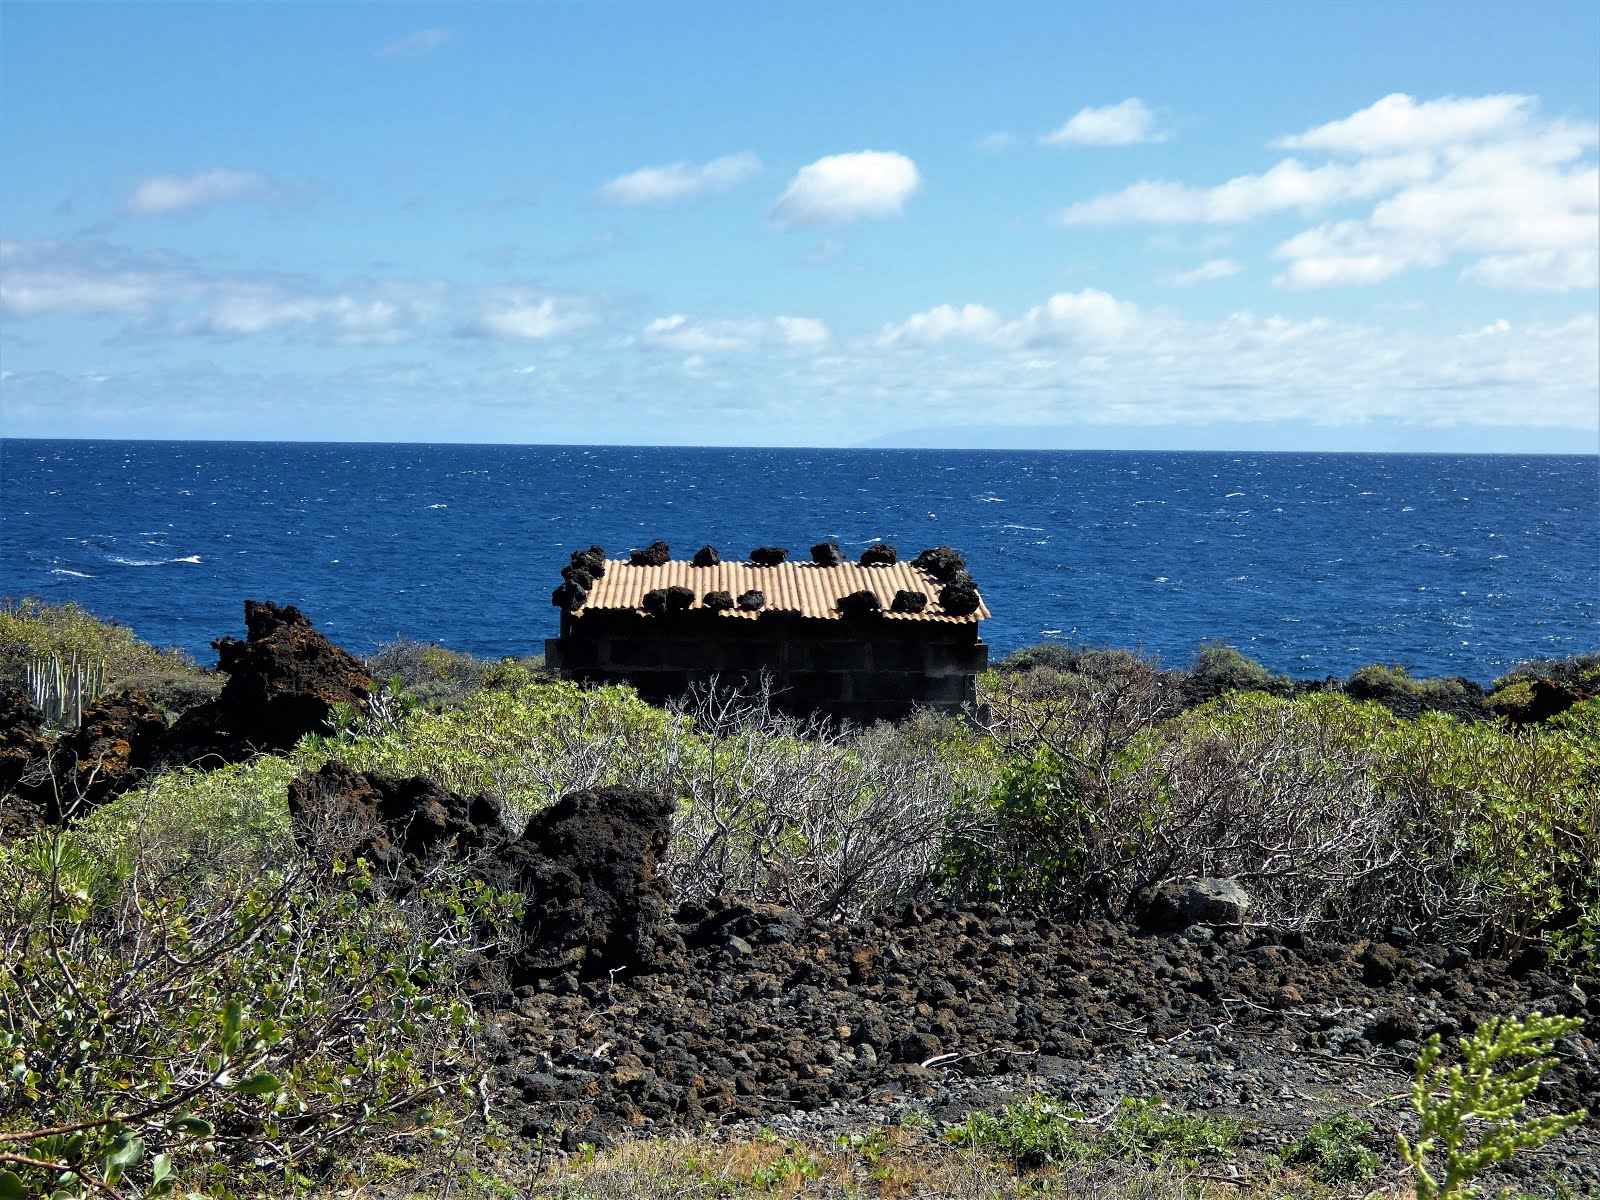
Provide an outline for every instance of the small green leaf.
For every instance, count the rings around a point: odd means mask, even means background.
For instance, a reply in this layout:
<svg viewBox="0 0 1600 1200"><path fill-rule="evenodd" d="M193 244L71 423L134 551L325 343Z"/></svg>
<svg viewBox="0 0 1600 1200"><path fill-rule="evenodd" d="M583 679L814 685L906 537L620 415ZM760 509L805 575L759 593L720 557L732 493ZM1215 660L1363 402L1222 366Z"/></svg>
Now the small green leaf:
<svg viewBox="0 0 1600 1200"><path fill-rule="evenodd" d="M171 1160L171 1154L164 1152L155 1156L152 1160L152 1183L158 1186L172 1177Z"/></svg>
<svg viewBox="0 0 1600 1200"><path fill-rule="evenodd" d="M266 1095L280 1090L282 1085L278 1077L270 1073L261 1073L247 1077L235 1086L235 1091L247 1095Z"/></svg>
<svg viewBox="0 0 1600 1200"><path fill-rule="evenodd" d="M225 1003L222 1014L222 1037L224 1053L231 1054L237 1053L240 1044L242 1025L242 1005L236 1000L230 1000Z"/></svg>
<svg viewBox="0 0 1600 1200"><path fill-rule="evenodd" d="M28 1194L20 1177L8 1170L0 1170L0 1200L27 1200Z"/></svg>
<svg viewBox="0 0 1600 1200"><path fill-rule="evenodd" d="M168 1122L167 1127L169 1131L201 1137L210 1137L214 1131L212 1124L206 1120L193 1116L182 1116Z"/></svg>

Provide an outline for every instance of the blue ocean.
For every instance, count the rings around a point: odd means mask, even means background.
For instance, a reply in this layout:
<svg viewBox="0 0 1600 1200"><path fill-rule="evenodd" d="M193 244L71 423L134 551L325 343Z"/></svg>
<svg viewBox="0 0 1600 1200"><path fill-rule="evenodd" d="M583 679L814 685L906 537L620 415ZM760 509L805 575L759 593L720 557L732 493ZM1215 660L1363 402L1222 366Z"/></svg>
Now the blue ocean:
<svg viewBox="0 0 1600 1200"><path fill-rule="evenodd" d="M1223 637L1275 670L1313 678L1377 661L1487 682L1515 660L1600 650L1600 458L1574 457L1161 452L847 450L6 440L0 443L0 595L74 601L158 644L183 646L210 665L212 638L241 632L245 597L298 604L332 639L359 654L404 636L483 656L538 653L558 622L548 597L571 550L599 542L613 557L661 537L683 558L708 542L730 558L773 543L803 557L814 542L835 539L848 551L885 539L907 555L943 543L962 551L995 617L982 630L994 656L1043 640L1138 649L1184 667L1202 642Z"/></svg>

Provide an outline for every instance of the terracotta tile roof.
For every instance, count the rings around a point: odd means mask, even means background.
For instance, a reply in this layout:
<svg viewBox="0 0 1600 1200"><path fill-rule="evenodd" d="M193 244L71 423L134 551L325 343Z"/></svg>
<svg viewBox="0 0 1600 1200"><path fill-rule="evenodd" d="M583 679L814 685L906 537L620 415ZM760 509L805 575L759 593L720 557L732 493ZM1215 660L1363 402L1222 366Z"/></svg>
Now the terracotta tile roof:
<svg viewBox="0 0 1600 1200"><path fill-rule="evenodd" d="M976 612L962 616L945 615L937 604L941 583L908 562L868 567L853 562L825 568L803 559L765 567L743 562L724 562L714 567L697 567L686 561L671 561L659 566L635 566L624 560L607 560L605 576L595 581L584 604L574 615L593 610L640 609L646 592L676 586L686 587L695 595L694 609L702 608L706 592L727 591L735 600L747 590L760 590L766 597L765 607L758 612L724 611L722 617L756 619L763 612L789 612L813 618L841 619L834 606L839 598L862 590L873 590L880 602L884 619L972 623L992 616L980 598ZM928 595L928 607L921 613L896 613L889 611L897 590L922 591Z"/></svg>

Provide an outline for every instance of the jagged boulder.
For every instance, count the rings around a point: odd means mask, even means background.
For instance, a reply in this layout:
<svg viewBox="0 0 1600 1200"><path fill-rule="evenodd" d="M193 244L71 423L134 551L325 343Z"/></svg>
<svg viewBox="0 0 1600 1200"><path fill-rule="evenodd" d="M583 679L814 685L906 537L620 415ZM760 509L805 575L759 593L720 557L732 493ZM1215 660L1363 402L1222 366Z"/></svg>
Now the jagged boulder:
<svg viewBox="0 0 1600 1200"><path fill-rule="evenodd" d="M750 561L753 565L765 567L779 565L787 559L788 553L787 548L772 546L764 546L753 549L750 553Z"/></svg>
<svg viewBox="0 0 1600 1200"><path fill-rule="evenodd" d="M867 566L880 566L895 565L898 561L897 549L893 546L882 542L868 547L859 558L860 565Z"/></svg>
<svg viewBox="0 0 1600 1200"><path fill-rule="evenodd" d="M942 583L948 583L954 580L958 572L964 571L966 566L965 559L950 547L944 545L923 550L913 561L913 565Z"/></svg>
<svg viewBox="0 0 1600 1200"><path fill-rule="evenodd" d="M706 592L702 602L705 608L717 612L727 611L734 607L734 600L730 593L724 590Z"/></svg>
<svg viewBox="0 0 1600 1200"><path fill-rule="evenodd" d="M841 597L836 603L836 607L847 619L869 617L881 613L881 603L875 593L869 590L864 589Z"/></svg>
<svg viewBox="0 0 1600 1200"><path fill-rule="evenodd" d="M722 560L719 552L712 545L706 545L699 549L692 558L692 565L696 567L713 567L719 565Z"/></svg>
<svg viewBox="0 0 1600 1200"><path fill-rule="evenodd" d="M27 833L43 820L43 814L26 785L34 774L44 772L48 759L50 746L42 731L44 716L23 689L0 685L0 844Z"/></svg>
<svg viewBox="0 0 1600 1200"><path fill-rule="evenodd" d="M1177 931L1195 925L1222 926L1240 926L1247 920L1251 901L1245 889L1234 879L1202 878L1193 880L1169 881L1143 894L1138 900L1140 924L1146 929L1157 932Z"/></svg>
<svg viewBox="0 0 1600 1200"><path fill-rule="evenodd" d="M921 591L911 591L902 589L897 591L891 605L892 612L901 613L920 613L925 610L928 602L928 597L926 593Z"/></svg>
<svg viewBox="0 0 1600 1200"><path fill-rule="evenodd" d="M413 891L428 867L445 856L466 857L500 848L506 841L499 804L486 794L462 796L444 789L422 776L401 778L374 772L358 772L341 762L329 762L316 772L305 771L288 785L288 802L294 836L303 849L326 862L348 864L361 857L367 860L377 877L398 895Z"/></svg>
<svg viewBox="0 0 1600 1200"><path fill-rule="evenodd" d="M588 586L580 583L575 579L569 579L552 591L552 604L566 612L575 612L583 606L588 597Z"/></svg>
<svg viewBox="0 0 1600 1200"><path fill-rule="evenodd" d="M811 549L812 561L817 565L825 567L831 567L840 565L845 561L841 548L837 542L826 541L815 545Z"/></svg>
<svg viewBox="0 0 1600 1200"><path fill-rule="evenodd" d="M507 882L525 896L524 945L516 958L516 973L525 979L552 979L571 973L582 979L603 977L612 970L649 971L666 963L683 944L671 930L671 890L656 869L669 844L674 801L660 792L613 787L572 793L530 819L520 838L508 846L500 860Z"/></svg>
<svg viewBox="0 0 1600 1200"><path fill-rule="evenodd" d="M99 698L85 708L79 727L58 738L51 759L53 783L43 800L46 818L53 823L64 823L137 784L158 759L168 730L165 716L143 691L132 689Z"/></svg>
<svg viewBox="0 0 1600 1200"><path fill-rule="evenodd" d="M737 606L741 611L758 611L765 606L766 598L762 590L752 589L743 593L738 597Z"/></svg>
<svg viewBox="0 0 1600 1200"><path fill-rule="evenodd" d="M648 614L654 616L663 616L667 611L667 589L659 588L650 590L643 595L640 602L640 607Z"/></svg>
<svg viewBox="0 0 1600 1200"><path fill-rule="evenodd" d="M633 549L630 554L630 565L659 566L666 564L670 559L670 549L667 543L657 539L644 549Z"/></svg>
<svg viewBox="0 0 1600 1200"><path fill-rule="evenodd" d="M958 581L947 584L940 590L939 603L944 613L953 616L966 616L976 611L980 602L979 593L970 581Z"/></svg>
<svg viewBox="0 0 1600 1200"><path fill-rule="evenodd" d="M586 550L574 551L570 557L570 566L583 570L595 580L604 576L606 567L603 549L598 545L593 545Z"/></svg>
<svg viewBox="0 0 1600 1200"><path fill-rule="evenodd" d="M255 749L285 751L306 734L324 729L333 705L346 702L363 711L376 685L355 657L328 641L296 607L249 600L244 601L247 641L226 637L212 643L219 655L218 670L229 677L217 700L185 712L173 729L168 757L186 760L215 757L215 761L236 761Z"/></svg>

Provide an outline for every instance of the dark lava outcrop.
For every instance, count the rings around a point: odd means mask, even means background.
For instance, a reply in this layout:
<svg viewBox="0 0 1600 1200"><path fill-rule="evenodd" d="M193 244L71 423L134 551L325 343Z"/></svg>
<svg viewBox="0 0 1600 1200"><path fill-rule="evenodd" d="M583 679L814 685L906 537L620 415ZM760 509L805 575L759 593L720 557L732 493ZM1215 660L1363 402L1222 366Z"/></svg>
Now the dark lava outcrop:
<svg viewBox="0 0 1600 1200"><path fill-rule="evenodd" d="M167 733L167 723L161 710L140 690L132 689L99 698L85 708L79 727L58 737L51 758L53 783L42 797L46 818L53 823L64 823L137 784L159 759Z"/></svg>
<svg viewBox="0 0 1600 1200"><path fill-rule="evenodd" d="M666 564L670 559L670 549L667 543L657 539L644 549L635 549L630 552L630 565L659 566Z"/></svg>
<svg viewBox="0 0 1600 1200"><path fill-rule="evenodd" d="M35 774L43 772L49 755L49 743L42 733L43 715L23 689L0 685L0 843L28 832L41 822L43 814L23 784Z"/></svg>
<svg viewBox="0 0 1600 1200"><path fill-rule="evenodd" d="M497 863L508 884L524 895L523 942L513 970L516 977L542 979L565 991L581 980L608 977L612 971L645 972L670 962L682 943L671 931L670 887L656 869L669 844L674 801L660 793L617 787L572 793L530 819L520 838L506 846Z"/></svg>
<svg viewBox="0 0 1600 1200"><path fill-rule="evenodd" d="M307 851L326 862L348 863L361 856L399 893L412 891L429 867L446 854L465 859L488 848L498 848L505 840L499 804L488 795L459 796L422 777L398 778L372 772L358 772L343 763L329 762L316 772L304 772L289 784L288 801L296 841Z"/></svg>
<svg viewBox="0 0 1600 1200"><path fill-rule="evenodd" d="M699 549L692 558L692 565L696 567L711 567L721 565L721 557L716 548L708 544Z"/></svg>
<svg viewBox="0 0 1600 1200"><path fill-rule="evenodd" d="M835 606L846 619L871 617L881 612L881 603L875 593L870 590L865 589L840 597Z"/></svg>
<svg viewBox="0 0 1600 1200"><path fill-rule="evenodd" d="M170 761L236 760L255 750L285 751L306 734L324 729L333 705L346 702L363 711L376 685L357 659L327 640L296 607L245 600L246 641L225 637L211 643L219 654L218 670L229 677L217 700L184 713L173 729L166 758Z"/></svg>
<svg viewBox="0 0 1600 1200"><path fill-rule="evenodd" d="M788 552L786 548L774 546L764 546L752 549L749 561L756 566L776 566L787 560Z"/></svg>
<svg viewBox="0 0 1600 1200"><path fill-rule="evenodd" d="M530 819L519 837L503 827L500 805L488 795L460 796L422 777L397 778L330 762L315 772L304 772L289 785L288 798L296 842L322 863L348 863L364 857L389 890L402 895L413 891L431 869L448 860L463 866L475 877L525 897L519 943L508 956L512 979L570 992L583 980L606 977L613 971L646 972L675 963L683 945L672 927L670 887L656 872L670 839L673 801L659 793L618 787L572 793Z"/></svg>
<svg viewBox="0 0 1600 1200"><path fill-rule="evenodd" d="M901 589L896 592L891 605L892 612L901 613L920 613L925 610L928 602L927 593L920 591L912 591Z"/></svg>
<svg viewBox="0 0 1600 1200"><path fill-rule="evenodd" d="M837 542L827 541L814 545L811 549L812 561L818 566L829 567L841 565L845 560L841 548Z"/></svg>
<svg viewBox="0 0 1600 1200"><path fill-rule="evenodd" d="M861 555L859 561L860 565L867 566L894 565L898 560L897 549L892 545L879 543L868 547Z"/></svg>

